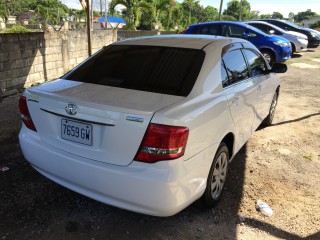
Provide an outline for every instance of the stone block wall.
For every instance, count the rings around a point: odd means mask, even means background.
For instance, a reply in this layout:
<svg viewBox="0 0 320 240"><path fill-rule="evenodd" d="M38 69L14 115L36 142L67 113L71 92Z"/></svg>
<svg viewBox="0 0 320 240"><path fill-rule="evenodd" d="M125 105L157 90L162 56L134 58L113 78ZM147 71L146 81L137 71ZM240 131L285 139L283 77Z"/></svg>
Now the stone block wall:
<svg viewBox="0 0 320 240"><path fill-rule="evenodd" d="M85 31L68 31L66 32L38 33L10 34L0 34L0 88L9 90L12 89L25 87L26 88L38 83L52 80L61 76L76 66L88 57L87 42L87 36ZM106 31L92 31L92 53L96 52L104 46L116 41L116 33L111 30Z"/></svg>

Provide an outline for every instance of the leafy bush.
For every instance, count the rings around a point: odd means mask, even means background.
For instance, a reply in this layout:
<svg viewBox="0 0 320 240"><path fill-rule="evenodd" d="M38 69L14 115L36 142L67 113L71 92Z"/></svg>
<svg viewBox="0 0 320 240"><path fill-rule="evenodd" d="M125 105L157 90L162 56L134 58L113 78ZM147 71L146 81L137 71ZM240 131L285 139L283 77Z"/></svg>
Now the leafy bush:
<svg viewBox="0 0 320 240"><path fill-rule="evenodd" d="M31 32L30 30L20 25L14 25L16 26L12 26L12 27L5 30L4 33L27 33Z"/></svg>
<svg viewBox="0 0 320 240"><path fill-rule="evenodd" d="M314 29L319 28L320 28L320 21L318 21L310 25L310 28Z"/></svg>

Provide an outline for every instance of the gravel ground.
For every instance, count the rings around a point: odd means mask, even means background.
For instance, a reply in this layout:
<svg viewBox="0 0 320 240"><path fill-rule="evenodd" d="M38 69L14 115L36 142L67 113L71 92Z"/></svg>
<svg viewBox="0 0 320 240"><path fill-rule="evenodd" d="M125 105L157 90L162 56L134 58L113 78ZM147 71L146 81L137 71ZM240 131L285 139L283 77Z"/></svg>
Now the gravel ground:
<svg viewBox="0 0 320 240"><path fill-rule="evenodd" d="M86 239L90 240L107 239L320 239L320 180L319 176L320 160L320 48L301 54L296 54L288 62L288 72L281 75L281 92L273 127L257 130L232 162L227 188L219 205L211 210L204 209L196 202L183 211L174 216L166 218L152 217L127 211L100 203L75 193L56 184L37 173L25 160L20 150L17 136L21 125L18 110L18 95L5 98L0 105L0 167L6 166L10 169L0 173L0 240L9 239ZM274 212L273 217L266 217L256 210L255 203L259 198L270 205Z"/></svg>

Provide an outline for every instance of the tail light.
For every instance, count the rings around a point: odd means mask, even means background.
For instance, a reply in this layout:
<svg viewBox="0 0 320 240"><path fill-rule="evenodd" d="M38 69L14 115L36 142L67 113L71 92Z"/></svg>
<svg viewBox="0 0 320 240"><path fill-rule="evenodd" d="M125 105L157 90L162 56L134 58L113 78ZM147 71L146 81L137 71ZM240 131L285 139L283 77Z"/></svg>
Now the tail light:
<svg viewBox="0 0 320 240"><path fill-rule="evenodd" d="M143 139L139 149L134 159L141 162L152 163L163 160L170 160L178 158L184 155L185 150L189 132L189 129L185 127L170 126L166 125L154 124L150 124Z"/></svg>
<svg viewBox="0 0 320 240"><path fill-rule="evenodd" d="M26 97L24 96L22 96L19 101L19 105L20 115L22 120L26 126L28 128L34 131L37 131L31 117L28 109Z"/></svg>

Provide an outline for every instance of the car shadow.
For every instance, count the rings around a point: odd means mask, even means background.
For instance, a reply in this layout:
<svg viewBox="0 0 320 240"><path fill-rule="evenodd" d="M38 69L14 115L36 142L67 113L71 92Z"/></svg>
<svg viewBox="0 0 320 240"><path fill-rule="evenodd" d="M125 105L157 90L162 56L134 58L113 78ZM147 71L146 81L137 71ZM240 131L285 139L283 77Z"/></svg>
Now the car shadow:
<svg viewBox="0 0 320 240"><path fill-rule="evenodd" d="M20 121L12 121L6 117L15 112L18 118L17 104L8 105L9 98L5 98L3 103L7 110L7 115L0 115L0 125L4 126L10 122L10 129L6 128L5 136L0 134L0 165L9 167L8 171L0 172L0 231L6 239L117 239L149 239L239 239L239 226L243 224L267 233L272 236L287 239L302 239L302 238L271 225L252 218L246 218L244 223L241 219L241 204L245 195L244 184L245 178L250 176L245 176L249 151L246 143L236 155L231 163L226 188L218 205L212 209L207 209L202 206L201 201L197 201L176 215L164 218L148 216L124 210L101 203L83 196L58 185L36 172L26 161L22 155L18 142L17 134L21 125ZM319 232L306 239L319 239ZM256 205L253 200L252 205Z"/></svg>
<svg viewBox="0 0 320 240"><path fill-rule="evenodd" d="M293 53L291 56L291 58L298 58L302 57L302 55L297 53Z"/></svg>

